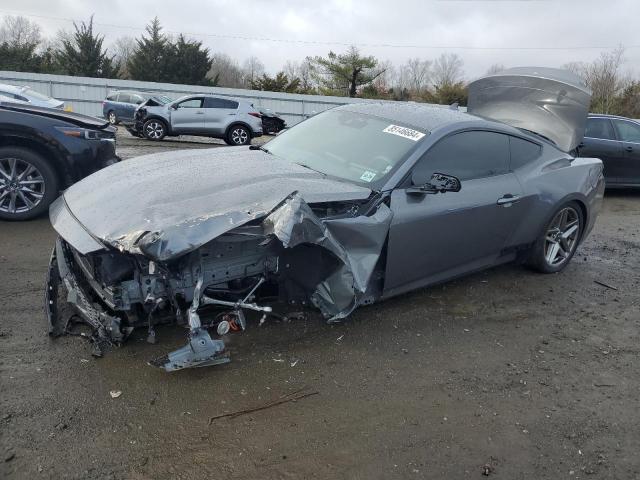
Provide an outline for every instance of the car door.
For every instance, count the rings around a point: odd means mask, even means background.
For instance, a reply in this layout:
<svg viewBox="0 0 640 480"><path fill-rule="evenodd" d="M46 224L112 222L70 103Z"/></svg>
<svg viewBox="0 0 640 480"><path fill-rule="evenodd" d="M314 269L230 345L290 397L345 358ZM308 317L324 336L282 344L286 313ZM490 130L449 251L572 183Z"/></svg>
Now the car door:
<svg viewBox="0 0 640 480"><path fill-rule="evenodd" d="M143 99L140 95L134 94L129 94L129 102L124 104L123 105L123 109L122 120L129 121L133 121L135 111L138 105L143 104Z"/></svg>
<svg viewBox="0 0 640 480"><path fill-rule="evenodd" d="M392 224L390 228L385 279L385 295L388 296L423 285L439 282L469 271L486 267L495 263L515 227L524 215L518 201L523 194L522 187L514 174L509 171L509 150L508 135L486 131L466 131L449 135L430 148L414 167L412 174L415 178L429 178L435 172L456 176L461 182L461 191L438 194L417 194L406 188L395 189L391 196Z"/></svg>
<svg viewBox="0 0 640 480"><path fill-rule="evenodd" d="M205 113L203 106L204 101L204 97L191 97L173 105L171 113L171 127L174 132L185 134L199 134L204 132L205 128L205 123L204 119Z"/></svg>
<svg viewBox="0 0 640 480"><path fill-rule="evenodd" d="M208 132L213 135L220 136L224 134L228 125L236 118L239 104L235 101L216 97L205 97L205 127Z"/></svg>
<svg viewBox="0 0 640 480"><path fill-rule="evenodd" d="M589 157L598 158L602 160L604 167L605 182L609 185L614 185L620 181L621 170L624 166L625 158L624 152L622 144L616 137L611 120L606 117L588 117L584 138L578 149L579 157Z"/></svg>
<svg viewBox="0 0 640 480"><path fill-rule="evenodd" d="M630 185L640 185L640 124L629 120L613 119L612 121L622 145L624 152L624 159L621 163L619 171L619 180L621 184Z"/></svg>
<svg viewBox="0 0 640 480"><path fill-rule="evenodd" d="M126 105L130 100L130 96L128 93L124 93L120 92L117 97L117 101L115 102L114 107L115 112L118 119L122 119L126 117Z"/></svg>

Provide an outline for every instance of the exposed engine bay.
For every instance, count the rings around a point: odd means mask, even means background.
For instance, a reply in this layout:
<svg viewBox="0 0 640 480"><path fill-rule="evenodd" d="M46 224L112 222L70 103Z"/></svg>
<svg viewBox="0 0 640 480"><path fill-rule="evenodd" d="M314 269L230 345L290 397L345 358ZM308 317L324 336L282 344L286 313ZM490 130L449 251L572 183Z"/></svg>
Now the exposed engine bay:
<svg viewBox="0 0 640 480"><path fill-rule="evenodd" d="M232 330L244 330L247 326L245 311L260 312L260 326L271 316L277 316L270 304L274 300L303 308L314 305L330 322L345 318L357 305L374 301L381 293L381 273L375 274L387 235L392 213L378 196L359 202L338 202L308 205L297 193L293 193L267 216L234 228L187 254L164 261L151 260L141 249L141 245L153 244L153 231L138 236L127 251L110 248L82 254L62 238L58 238L50 263L46 301L51 335L76 334L78 324L90 328L90 333L79 333L92 342L94 355L101 356L105 348L123 343L134 328L147 328L149 343L156 343L155 326L162 324L189 325L188 344L148 363L169 371L190 367L227 363L229 359L222 340L211 337L210 330L221 336ZM62 315L58 308L62 298L59 289L66 291L66 300L73 308L71 315ZM374 228L362 229L363 223Z"/></svg>

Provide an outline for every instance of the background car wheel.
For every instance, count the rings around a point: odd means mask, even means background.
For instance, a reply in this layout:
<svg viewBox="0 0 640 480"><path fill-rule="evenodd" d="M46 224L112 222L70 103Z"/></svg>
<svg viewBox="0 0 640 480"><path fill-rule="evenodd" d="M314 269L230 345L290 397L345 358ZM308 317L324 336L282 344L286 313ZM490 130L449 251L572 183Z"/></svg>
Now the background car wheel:
<svg viewBox="0 0 640 480"><path fill-rule="evenodd" d="M110 110L107 115L107 118L110 124L112 125L116 125L118 122L117 116L113 110Z"/></svg>
<svg viewBox="0 0 640 480"><path fill-rule="evenodd" d="M232 145L246 145L251 143L251 135L248 129L241 125L233 125L229 130L225 139L227 144Z"/></svg>
<svg viewBox="0 0 640 480"><path fill-rule="evenodd" d="M584 216L580 207L576 202L570 202L557 209L550 221L546 224L540 237L532 249L528 264L534 269L544 273L555 273L565 268L575 253L584 229Z"/></svg>
<svg viewBox="0 0 640 480"><path fill-rule="evenodd" d="M143 134L147 139L157 141L161 140L165 137L166 133L166 125L162 121L155 119L150 119L144 123L143 128Z"/></svg>
<svg viewBox="0 0 640 480"><path fill-rule="evenodd" d="M60 186L58 178L52 166L42 157L34 152L24 148L14 147L0 148L0 219L9 220L25 220L33 218L45 212L51 203L58 195Z"/></svg>

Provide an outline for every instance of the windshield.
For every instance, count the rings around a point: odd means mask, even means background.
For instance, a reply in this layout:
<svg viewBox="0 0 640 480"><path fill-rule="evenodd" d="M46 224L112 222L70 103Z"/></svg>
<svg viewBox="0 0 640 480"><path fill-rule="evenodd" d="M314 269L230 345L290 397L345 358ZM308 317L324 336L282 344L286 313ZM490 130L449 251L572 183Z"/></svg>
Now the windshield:
<svg viewBox="0 0 640 480"><path fill-rule="evenodd" d="M357 183L371 185L380 185L416 146L425 133L395 124L391 121L378 117L342 110L323 112L299 124L264 145L270 153L325 174Z"/></svg>
<svg viewBox="0 0 640 480"><path fill-rule="evenodd" d="M40 93L30 88L28 88L23 91L24 94L26 94L31 97L39 100L48 101L52 98L48 96Z"/></svg>

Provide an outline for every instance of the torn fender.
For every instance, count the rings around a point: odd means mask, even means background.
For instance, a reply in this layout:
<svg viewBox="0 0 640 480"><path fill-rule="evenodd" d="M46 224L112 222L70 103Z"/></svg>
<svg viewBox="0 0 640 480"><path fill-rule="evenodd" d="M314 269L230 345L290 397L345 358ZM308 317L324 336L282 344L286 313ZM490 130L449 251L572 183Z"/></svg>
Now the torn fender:
<svg viewBox="0 0 640 480"><path fill-rule="evenodd" d="M315 244L327 250L340 261L340 266L319 284L311 296L313 303L329 321L335 321L346 317L358 306L362 297L368 289L369 283L385 243L392 217L392 212L384 203L380 204L373 215L352 217L321 221L299 194L294 193L269 215L265 218L263 225L265 233L274 235L280 240L285 248L293 248L302 244ZM312 268L310 265L297 265L298 269Z"/></svg>

